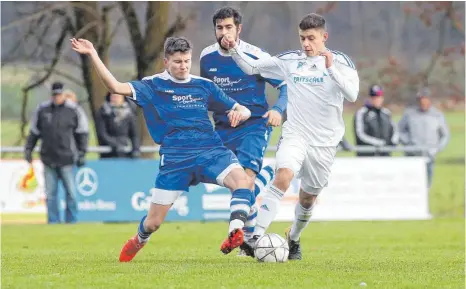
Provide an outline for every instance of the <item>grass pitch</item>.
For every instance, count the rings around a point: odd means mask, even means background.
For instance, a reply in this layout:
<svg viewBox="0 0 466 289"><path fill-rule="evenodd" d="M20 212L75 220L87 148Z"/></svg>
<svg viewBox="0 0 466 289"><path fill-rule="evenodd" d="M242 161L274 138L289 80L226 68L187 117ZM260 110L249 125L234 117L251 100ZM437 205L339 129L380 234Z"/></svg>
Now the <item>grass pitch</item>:
<svg viewBox="0 0 466 289"><path fill-rule="evenodd" d="M460 218L425 221L374 222L312 222L302 235L302 241L304 260L279 264L264 264L247 257L236 257L237 250L226 257L219 252L220 243L226 235L227 223L167 223L154 235L148 244L131 263L118 263L118 256L123 243L137 231L137 224L18 225L3 225L2 230L2 288L204 288L433 288L464 288L464 220ZM273 223L270 232L282 233L288 224L284 223ZM363 282L368 286L361 286Z"/></svg>

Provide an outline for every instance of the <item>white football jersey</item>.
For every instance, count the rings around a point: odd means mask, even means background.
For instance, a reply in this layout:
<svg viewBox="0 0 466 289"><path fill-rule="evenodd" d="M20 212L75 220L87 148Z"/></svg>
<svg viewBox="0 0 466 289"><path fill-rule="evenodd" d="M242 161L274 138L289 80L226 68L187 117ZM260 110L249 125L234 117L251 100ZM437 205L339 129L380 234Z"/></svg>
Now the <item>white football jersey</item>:
<svg viewBox="0 0 466 289"><path fill-rule="evenodd" d="M359 91L359 78L353 62L344 54L333 50L333 65L327 69L325 65L325 56L308 57L301 51L294 51L286 52L274 57L263 57L257 60L246 57L240 47L231 49L233 59L246 74L259 74L264 77L274 78L286 81L288 93L287 114L287 121L283 124L283 129L298 134L309 144L313 146L337 146L344 135L345 129L343 118L343 103L345 98L352 102L356 101Z"/></svg>

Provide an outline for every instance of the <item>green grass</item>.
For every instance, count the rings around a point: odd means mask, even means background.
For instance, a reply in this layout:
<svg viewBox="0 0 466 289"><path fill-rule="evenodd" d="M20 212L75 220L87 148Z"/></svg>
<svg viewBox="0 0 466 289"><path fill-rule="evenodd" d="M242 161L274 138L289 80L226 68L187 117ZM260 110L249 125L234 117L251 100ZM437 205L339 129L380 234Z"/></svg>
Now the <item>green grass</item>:
<svg viewBox="0 0 466 289"><path fill-rule="evenodd" d="M235 257L236 251L226 257L220 253L219 246L226 234L227 223L167 223L154 235L149 243L131 263L118 263L119 252L125 240L134 235L138 224L107 224L49 225L4 225L2 229L2 288L221 288L362 288L359 284L364 281L368 288L464 288L464 219L442 219L431 221L380 222L312 222L302 236L304 260L299 262L289 262L285 264L267 264L257 263L252 259ZM271 232L283 232L287 223L273 223Z"/></svg>

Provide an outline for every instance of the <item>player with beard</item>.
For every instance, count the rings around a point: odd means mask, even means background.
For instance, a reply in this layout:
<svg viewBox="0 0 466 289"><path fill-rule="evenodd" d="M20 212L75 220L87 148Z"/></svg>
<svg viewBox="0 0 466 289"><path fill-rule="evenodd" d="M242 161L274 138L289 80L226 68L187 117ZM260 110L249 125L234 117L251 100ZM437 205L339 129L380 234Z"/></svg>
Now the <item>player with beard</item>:
<svg viewBox="0 0 466 289"><path fill-rule="evenodd" d="M217 42L205 48L201 53L200 62L201 76L211 80L221 87L226 94L240 104L248 108L252 113L251 118L234 128L229 125L228 120L223 114L214 114L215 128L222 139L224 145L235 153L247 174L255 180L253 189L256 197L273 178L274 171L271 166L263 166L263 158L273 128L282 124L282 115L285 111L287 100L287 91L283 81L263 77L258 74L254 75L248 75L241 70L232 58L227 48L220 46L221 39L227 34L232 35L250 59L259 59L270 55L258 48L239 39L242 28L242 16L236 9L229 7L224 7L215 12L213 19L214 31ZM257 206L252 206L244 229L246 240L251 237L255 227L257 212ZM269 108L265 92L267 82L280 91L278 99L273 107ZM241 257L247 253L242 250L238 253Z"/></svg>

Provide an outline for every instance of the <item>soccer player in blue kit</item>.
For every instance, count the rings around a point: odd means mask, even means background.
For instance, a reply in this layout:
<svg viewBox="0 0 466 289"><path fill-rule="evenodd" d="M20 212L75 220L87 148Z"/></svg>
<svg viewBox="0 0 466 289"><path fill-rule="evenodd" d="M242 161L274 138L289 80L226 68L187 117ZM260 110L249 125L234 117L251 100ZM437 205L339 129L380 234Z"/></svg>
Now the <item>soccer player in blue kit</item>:
<svg viewBox="0 0 466 289"><path fill-rule="evenodd" d="M213 16L213 22L217 43L207 47L201 52L200 61L201 76L209 79L216 83L227 95L248 108L252 113L251 118L234 128L230 126L226 115L214 113L215 129L222 139L225 146L234 152L248 175L255 180L254 191L256 197L265 186L273 179L274 171L270 166L262 167L264 153L269 141L272 127L281 125L282 115L285 110L287 101L287 91L283 81L263 77L259 75L248 75L242 71L234 61L228 51L219 44L225 34L233 35L249 57L257 59L269 54L260 49L243 41L239 41L239 36L242 29L242 17L239 11L230 7L223 7L215 12ZM244 228L246 240L252 237L256 221L257 207L252 205ZM276 104L269 110L265 92L266 82L279 89L280 93ZM245 251L241 250L238 255L248 255Z"/></svg>
<svg viewBox="0 0 466 289"><path fill-rule="evenodd" d="M79 53L88 55L104 84L110 92L131 97L143 110L149 131L155 142L161 144L160 155L160 170L157 176L151 204L148 214L143 217L138 227L138 233L125 244L120 253L120 262L129 262L148 241L152 233L159 228L176 199L191 186L201 182L218 184L228 188L232 191L230 206L231 213L228 236L221 246L221 251L226 255L245 241L243 229L251 206L256 201L251 189L253 185L252 180L240 165L236 156L223 145L222 141L214 129L208 115L208 110L227 115L231 126L236 126L250 117L251 112L228 96L210 80L190 74L192 49L189 41L181 37L171 37L166 40L164 47L164 62L166 70L161 73L144 78L140 81L122 83L116 80L100 59L92 43L84 39L71 39L72 48Z"/></svg>

